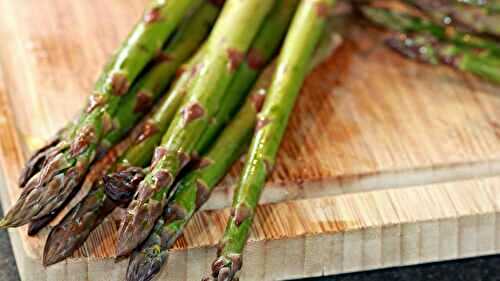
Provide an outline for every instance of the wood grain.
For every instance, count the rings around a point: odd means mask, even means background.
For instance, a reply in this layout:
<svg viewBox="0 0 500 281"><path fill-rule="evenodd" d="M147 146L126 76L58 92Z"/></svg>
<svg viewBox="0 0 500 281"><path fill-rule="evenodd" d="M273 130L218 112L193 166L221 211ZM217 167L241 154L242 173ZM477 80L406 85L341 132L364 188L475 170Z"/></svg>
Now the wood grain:
<svg viewBox="0 0 500 281"><path fill-rule="evenodd" d="M262 203L282 202L261 207L245 260L246 268L258 268L253 277L244 272L243 280L271 280L329 274L495 253L500 252L498 212L497 178L472 180L500 174L500 88L444 67L432 68L405 60L387 50L382 43L383 34L375 30L357 27L352 29L343 47L306 80L280 152L276 169L263 194ZM0 1L0 164L4 188L0 189L3 207L10 206L19 194L15 180L26 157L78 111L106 59L128 32L141 12L146 0L73 1L53 0ZM116 222L111 218L93 233L85 245L67 262L45 269L40 266L39 258L46 231L38 237L28 239L23 228L10 231L23 280L120 280L126 264L114 264L111 259L115 246ZM196 218L177 245L168 266L168 280L197 280L213 256L213 246L222 233L227 216L227 209L203 212ZM238 164L214 194L206 209L219 209L229 205Z"/></svg>
<svg viewBox="0 0 500 281"><path fill-rule="evenodd" d="M335 274L349 272L493 254L500 252L500 177L421 186L400 189L384 190L262 205L258 209L249 244L244 253L244 267L241 280L261 281L278 280ZM224 224L229 218L230 209L205 211L195 216L183 235L176 244L167 264L157 280L200 280L215 255L215 246L224 229ZM116 264L107 253L94 252L91 257L79 256L45 269L32 258L20 265L23 280L73 281L82 280L104 281L124 279L127 260ZM102 244L109 246L115 241L101 240ZM16 239L12 242L17 249L21 242Z"/></svg>

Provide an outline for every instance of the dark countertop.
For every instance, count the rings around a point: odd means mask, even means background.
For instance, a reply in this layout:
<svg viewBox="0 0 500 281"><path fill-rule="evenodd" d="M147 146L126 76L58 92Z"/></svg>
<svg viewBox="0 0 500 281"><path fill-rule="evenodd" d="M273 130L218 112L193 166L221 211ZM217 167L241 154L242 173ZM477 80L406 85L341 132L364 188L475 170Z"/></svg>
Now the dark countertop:
<svg viewBox="0 0 500 281"><path fill-rule="evenodd" d="M313 278L302 281L396 281L426 281L430 280L447 281L500 281L500 255L482 258L477 258L464 260L400 268L373 271L369 272L339 275L334 277ZM7 231L0 231L0 281L20 281L17 270Z"/></svg>

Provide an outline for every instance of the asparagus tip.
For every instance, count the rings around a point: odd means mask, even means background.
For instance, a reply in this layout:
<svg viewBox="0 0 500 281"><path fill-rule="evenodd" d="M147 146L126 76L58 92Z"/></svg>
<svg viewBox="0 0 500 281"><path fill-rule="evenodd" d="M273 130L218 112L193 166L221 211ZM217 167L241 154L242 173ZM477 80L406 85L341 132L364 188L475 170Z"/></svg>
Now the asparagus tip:
<svg viewBox="0 0 500 281"><path fill-rule="evenodd" d="M25 165L20 174L18 181L18 185L22 188L26 186L26 185L33 176L40 171L48 156L50 152L50 148L54 147L60 142L60 138L55 138L44 146L36 151L27 161Z"/></svg>
<svg viewBox="0 0 500 281"><path fill-rule="evenodd" d="M144 178L145 174L142 168L134 167L130 167L125 170L102 177L105 185L105 191L107 196L116 204L122 207L126 207L132 199L139 184Z"/></svg>
<svg viewBox="0 0 500 281"><path fill-rule="evenodd" d="M227 256L221 256L214 261L212 265L212 275L215 280L238 280L237 274L241 268L242 264L242 259L240 254L235 254ZM211 277L206 277L201 281L208 281L212 280Z"/></svg>
<svg viewBox="0 0 500 281"><path fill-rule="evenodd" d="M130 259L127 271L126 278L127 281L148 281L152 280L155 275L159 272L166 259L167 259L168 251L164 251L164 255L154 256L154 257L145 252L142 251L134 253Z"/></svg>
<svg viewBox="0 0 500 281"><path fill-rule="evenodd" d="M140 202L136 204L132 202L127 214L124 217L121 223L119 231L118 240L117 251L116 253L118 257L128 256L138 246L147 239L153 228L157 219L162 214L163 208L161 202L155 200L151 200L148 202ZM141 197L141 194L137 195Z"/></svg>
<svg viewBox="0 0 500 281"><path fill-rule="evenodd" d="M43 266L47 267L51 265L55 264L65 259L66 255L61 254L61 251L59 251L59 247L54 247L47 248L47 246L42 257L42 262Z"/></svg>
<svg viewBox="0 0 500 281"><path fill-rule="evenodd" d="M28 236L34 236L46 225L44 220L42 223L41 221L33 221L29 224L27 232Z"/></svg>
<svg viewBox="0 0 500 281"><path fill-rule="evenodd" d="M4 218L0 220L0 230L3 229L7 229L9 226L9 221L5 218Z"/></svg>

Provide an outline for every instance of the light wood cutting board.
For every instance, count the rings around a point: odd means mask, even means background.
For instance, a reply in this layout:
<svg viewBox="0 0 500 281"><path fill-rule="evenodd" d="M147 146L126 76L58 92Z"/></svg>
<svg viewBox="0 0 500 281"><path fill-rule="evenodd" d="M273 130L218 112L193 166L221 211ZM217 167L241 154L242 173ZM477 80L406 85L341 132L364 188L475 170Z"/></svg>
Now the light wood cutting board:
<svg viewBox="0 0 500 281"><path fill-rule="evenodd" d="M490 254L500 253L500 176L500 139L500 88L446 68L432 68L405 60L387 50L382 43L383 33L358 27L353 29L342 48L308 77L291 120L275 171L263 195L262 203L272 203L260 207L245 256L242 280L279 280L363 270ZM0 0L0 159L2 184L1 193L3 207L9 207L20 193L15 184L19 171L27 156L79 110L105 60L125 36L142 11L145 0L70 0ZM47 268L41 267L40 254L47 230L36 238L27 238L24 227L10 232L22 280L97 281L123 280L126 261L115 264L112 259L115 246L116 221L110 219L93 233L87 243L66 262ZM224 208L230 204L232 184L238 171L236 166L207 204L207 211L197 215L177 244L169 262L161 274L161 280L199 280L215 254L214 246L222 234L229 212Z"/></svg>

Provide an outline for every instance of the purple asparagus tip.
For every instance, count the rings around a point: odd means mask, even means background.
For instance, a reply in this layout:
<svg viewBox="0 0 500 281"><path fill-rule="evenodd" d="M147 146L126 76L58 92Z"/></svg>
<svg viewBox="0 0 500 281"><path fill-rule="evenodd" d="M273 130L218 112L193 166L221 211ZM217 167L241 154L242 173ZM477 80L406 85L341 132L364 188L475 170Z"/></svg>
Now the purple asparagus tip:
<svg viewBox="0 0 500 281"><path fill-rule="evenodd" d="M54 139L45 145L45 146L37 150L28 160L26 164L21 172L18 183L21 188L24 187L33 176L40 171L49 155L51 151L50 147L51 148L56 146L60 141L59 137Z"/></svg>
<svg viewBox="0 0 500 281"><path fill-rule="evenodd" d="M136 191L139 184L144 178L145 175L142 168L130 167L125 170L102 177L105 185L105 191L107 196L116 204L121 207L125 207L129 204L133 197Z"/></svg>
<svg viewBox="0 0 500 281"><path fill-rule="evenodd" d="M168 251L165 251L158 255L151 255L146 251L142 251L138 252L136 251L130 259L127 271L126 278L127 281L151 281L157 273L158 274L162 266L165 262L168 255Z"/></svg>
<svg viewBox="0 0 500 281"><path fill-rule="evenodd" d="M218 257L212 264L212 277L206 277L201 281L209 281L213 280L222 281L237 281L238 279L237 274L241 268L242 264L242 259L240 254L233 254L231 255Z"/></svg>

